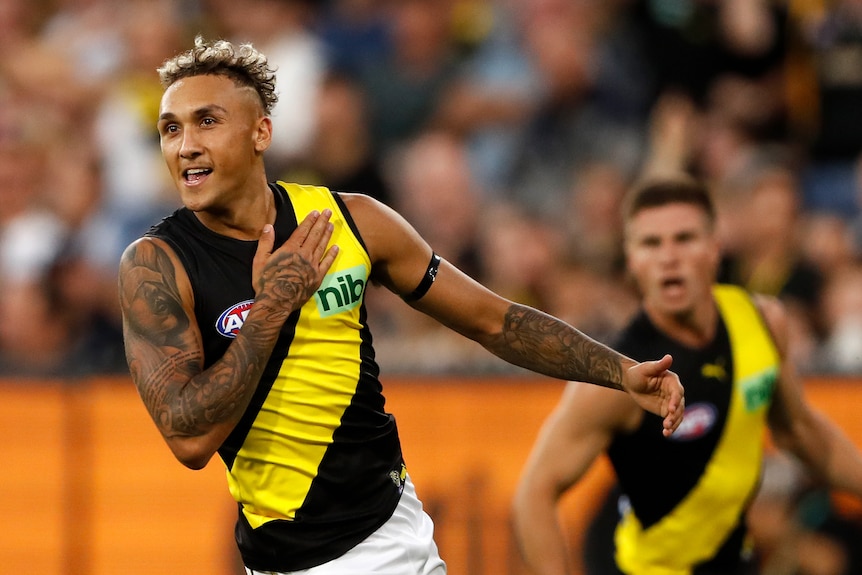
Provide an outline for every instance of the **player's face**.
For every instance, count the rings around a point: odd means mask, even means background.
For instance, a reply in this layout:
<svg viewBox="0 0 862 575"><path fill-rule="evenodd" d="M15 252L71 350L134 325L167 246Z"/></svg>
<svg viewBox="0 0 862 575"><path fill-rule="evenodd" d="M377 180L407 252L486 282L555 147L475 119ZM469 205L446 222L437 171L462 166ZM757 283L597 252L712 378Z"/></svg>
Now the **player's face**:
<svg viewBox="0 0 862 575"><path fill-rule="evenodd" d="M201 75L182 79L171 85L163 94L158 125L163 156L184 204L194 211L219 212L242 200L249 183L261 171L262 153L269 146L271 135L271 123L265 116L256 94L251 88L238 86L229 78L216 75Z"/></svg>
<svg viewBox="0 0 862 575"><path fill-rule="evenodd" d="M699 306L711 305L711 287L714 281L719 261L719 246L707 216L700 207L684 203L673 203L662 206L643 209L630 220L626 228L626 251L628 266L641 291L645 307L654 313L677 316L693 313Z"/></svg>

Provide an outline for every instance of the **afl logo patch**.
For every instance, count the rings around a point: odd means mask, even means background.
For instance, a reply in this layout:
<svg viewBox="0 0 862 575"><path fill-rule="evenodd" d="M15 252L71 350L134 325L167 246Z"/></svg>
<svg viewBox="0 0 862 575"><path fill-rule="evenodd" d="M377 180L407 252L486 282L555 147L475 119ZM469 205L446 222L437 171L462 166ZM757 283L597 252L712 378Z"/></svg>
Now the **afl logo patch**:
<svg viewBox="0 0 862 575"><path fill-rule="evenodd" d="M714 405L707 403L698 403L691 406L686 406L683 421L677 429L669 438L678 441L691 441L702 437L708 433L714 426L717 420L717 410Z"/></svg>
<svg viewBox="0 0 862 575"><path fill-rule="evenodd" d="M235 338L248 314L254 300L247 300L234 305L222 312L217 321L215 326L220 335L229 338Z"/></svg>

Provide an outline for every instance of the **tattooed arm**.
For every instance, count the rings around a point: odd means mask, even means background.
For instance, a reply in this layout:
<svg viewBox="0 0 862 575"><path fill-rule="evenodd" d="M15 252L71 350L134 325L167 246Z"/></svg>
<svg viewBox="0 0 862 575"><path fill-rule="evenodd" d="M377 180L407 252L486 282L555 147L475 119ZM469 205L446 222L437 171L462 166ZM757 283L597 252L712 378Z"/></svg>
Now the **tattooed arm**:
<svg viewBox="0 0 862 575"><path fill-rule="evenodd" d="M684 403L682 386L676 374L669 371L672 361L668 354L658 361L637 362L596 341L567 323L533 308L508 301L487 290L451 265L443 262L433 289L413 306L458 332L478 342L495 355L511 363L541 374L568 381L581 381L628 392L641 407L664 418L664 435L669 436L682 421Z"/></svg>
<svg viewBox="0 0 862 575"><path fill-rule="evenodd" d="M132 378L147 409L175 456L186 466L195 469L203 468L237 423L248 405L283 324L289 315L311 297L334 260L338 247L325 250L332 231L328 211L321 215L311 214L282 247L272 253L274 234L271 225L264 229L254 261L254 281L256 297L242 328L223 357L204 370L201 334L195 320L193 296L188 277L174 251L162 240L145 236L127 248L121 260L119 289L127 360Z"/></svg>
<svg viewBox="0 0 862 575"><path fill-rule="evenodd" d="M581 381L625 391L642 407L665 418L665 434L669 435L681 422L683 410L683 390L677 376L668 370L671 364L670 355L656 361L639 363L592 339L567 323L535 309L506 300L478 283L447 262L443 260L428 293L410 305L433 317L448 327L478 342L501 359L541 374L568 381ZM382 204L364 196L342 194L369 250L373 264L372 278L397 294L408 295L420 284L432 254L431 248L401 216Z"/></svg>

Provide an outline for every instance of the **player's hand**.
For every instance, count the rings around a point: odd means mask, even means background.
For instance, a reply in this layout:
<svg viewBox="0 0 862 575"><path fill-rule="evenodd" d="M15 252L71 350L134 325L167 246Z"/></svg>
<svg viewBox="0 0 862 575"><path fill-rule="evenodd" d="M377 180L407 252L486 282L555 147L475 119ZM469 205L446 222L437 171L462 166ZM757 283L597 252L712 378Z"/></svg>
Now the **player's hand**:
<svg viewBox="0 0 862 575"><path fill-rule="evenodd" d="M664 418L663 425L663 433L665 437L670 436L682 422L684 413L684 390L678 376L670 370L673 358L669 355L665 355L662 359L655 361L649 361L635 364L624 373L623 387L641 407L650 412L659 415Z"/></svg>
<svg viewBox="0 0 862 575"><path fill-rule="evenodd" d="M268 299L279 308L292 311L302 306L316 292L338 253L338 246L326 247L333 234L333 224L329 221L332 212L327 209L320 213L314 210L305 218L282 246L272 252L276 235L271 225L264 226L253 262L253 285L258 299Z"/></svg>

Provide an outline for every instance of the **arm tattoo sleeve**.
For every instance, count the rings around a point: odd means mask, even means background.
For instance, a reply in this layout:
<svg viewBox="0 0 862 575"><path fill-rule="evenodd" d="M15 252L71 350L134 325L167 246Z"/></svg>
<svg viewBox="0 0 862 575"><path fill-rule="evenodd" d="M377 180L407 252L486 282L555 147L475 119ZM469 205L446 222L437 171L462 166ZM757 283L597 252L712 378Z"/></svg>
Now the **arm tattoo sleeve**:
<svg viewBox="0 0 862 575"><path fill-rule="evenodd" d="M564 380L588 382L621 390L622 368L620 355L608 347L594 340L568 324L532 308L515 304L508 309L501 335L489 348L493 353L510 362L533 371Z"/></svg>
<svg viewBox="0 0 862 575"><path fill-rule="evenodd" d="M268 319L255 325L251 321L221 359L204 372L202 346L193 318L186 313L178 290L174 265L165 250L155 243L141 243L127 255L126 268L120 279L121 303L125 320L126 351L129 368L141 396L153 419L165 435L200 435L213 424L239 420L254 391L283 320L280 314L267 310Z"/></svg>

